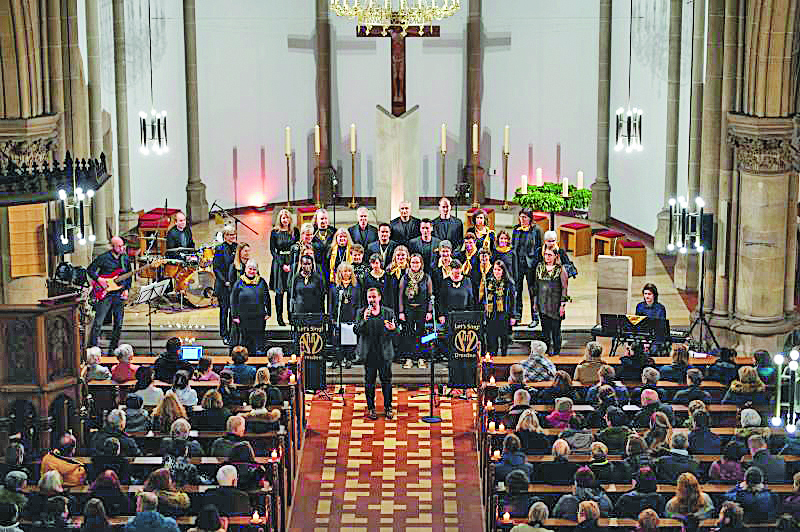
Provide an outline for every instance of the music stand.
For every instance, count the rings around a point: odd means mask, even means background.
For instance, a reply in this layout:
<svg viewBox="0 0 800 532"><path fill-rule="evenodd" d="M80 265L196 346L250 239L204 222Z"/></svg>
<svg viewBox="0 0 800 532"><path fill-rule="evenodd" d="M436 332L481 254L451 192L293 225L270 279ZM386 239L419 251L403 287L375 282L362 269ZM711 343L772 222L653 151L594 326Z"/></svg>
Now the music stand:
<svg viewBox="0 0 800 532"><path fill-rule="evenodd" d="M170 278L159 281L141 287L135 301L131 304L142 304L146 303L148 306L148 332L150 353L153 354L152 329L152 314L153 312L152 303L155 299L163 297L171 281Z"/></svg>
<svg viewBox="0 0 800 532"><path fill-rule="evenodd" d="M621 322L620 315L612 314L600 314L601 328L601 333L607 337L612 337L611 355L614 355L620 343L621 331Z"/></svg>

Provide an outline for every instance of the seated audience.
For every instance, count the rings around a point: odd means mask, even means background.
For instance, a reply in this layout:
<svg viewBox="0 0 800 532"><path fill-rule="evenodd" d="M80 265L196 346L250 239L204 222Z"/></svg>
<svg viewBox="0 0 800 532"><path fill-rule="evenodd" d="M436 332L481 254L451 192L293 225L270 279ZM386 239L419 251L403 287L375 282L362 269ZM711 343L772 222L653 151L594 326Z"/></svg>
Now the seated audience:
<svg viewBox="0 0 800 532"><path fill-rule="evenodd" d="M208 390L203 396L201 404L203 410L193 412L192 417L192 423L196 430L201 431L224 431L226 423L231 414L229 409L224 407L222 395L216 390Z"/></svg>
<svg viewBox="0 0 800 532"><path fill-rule="evenodd" d="M537 497L528 494L528 490L530 482L529 476L523 470L515 469L509 473L505 478L506 493L501 498L499 502L501 507L500 511L501 515L507 512L513 518L523 517L528 515L531 506L535 503L541 500Z"/></svg>
<svg viewBox="0 0 800 532"><path fill-rule="evenodd" d="M766 441L761 435L752 435L748 440L748 446L752 459L752 465L758 467L763 474L764 482L769 483L781 483L786 481L786 465L784 459L778 456L774 456L770 454Z"/></svg>
<svg viewBox="0 0 800 532"><path fill-rule="evenodd" d="M626 458L622 462L623 471L626 477L631 477L639 471L643 467L654 467L654 462L651 458L645 440L637 434L632 434L627 441L625 451Z"/></svg>
<svg viewBox="0 0 800 532"><path fill-rule="evenodd" d="M710 423L709 414L705 411L701 410L695 412L690 418L692 422L692 429L689 434L688 438L689 444L689 449L692 454L720 454L721 450L721 440L720 436L711 431L709 427Z"/></svg>
<svg viewBox="0 0 800 532"><path fill-rule="evenodd" d="M657 512L652 509L644 509L638 516L638 526L635 530L635 532L658 532L660 520Z"/></svg>
<svg viewBox="0 0 800 532"><path fill-rule="evenodd" d="M256 457L252 445L247 440L234 445L226 462L236 467L238 479L237 488L243 491L254 491L262 488L267 480L267 473L264 467L256 462Z"/></svg>
<svg viewBox="0 0 800 532"><path fill-rule="evenodd" d="M794 473L793 482L793 493L784 499L783 507L785 512L791 514L794 519L800 519L800 472Z"/></svg>
<svg viewBox="0 0 800 532"><path fill-rule="evenodd" d="M754 435L761 435L767 442L771 434L770 428L766 427L762 427L762 419L760 414L755 410L751 408L747 408L739 411L739 422L740 428L736 429L733 437L730 441L736 444L739 452L739 457L743 456L749 452L747 442L750 437Z"/></svg>
<svg viewBox="0 0 800 532"><path fill-rule="evenodd" d="M166 352L160 355L155 361L153 366L154 376L156 380L168 383L172 383L175 375L179 370L186 370L191 374L193 369L191 363L180 358L181 340L175 336L167 340L166 347Z"/></svg>
<svg viewBox="0 0 800 532"><path fill-rule="evenodd" d="M129 432L146 432L152 429L152 420L148 411L143 408L143 400L141 396L136 394L129 394L126 398L126 427Z"/></svg>
<svg viewBox="0 0 800 532"><path fill-rule="evenodd" d="M284 354L281 347L272 347L267 352L267 356L269 360L269 367L271 378L271 382L275 385L285 385L289 383L292 372L287 366L284 360Z"/></svg>
<svg viewBox="0 0 800 532"><path fill-rule="evenodd" d="M128 521L124 528L124 532L181 532L174 518L165 516L158 512L159 498L155 493L145 491L137 494L136 501L136 515Z"/></svg>
<svg viewBox="0 0 800 532"><path fill-rule="evenodd" d="M254 387L262 390L266 393L268 405L279 406L283 405L284 400L280 389L271 384L271 375L268 367L261 367L256 371Z"/></svg>
<svg viewBox="0 0 800 532"><path fill-rule="evenodd" d="M597 502L593 501L582 501L579 505L577 518L578 524L574 529L574 532L605 532L607 528L599 526L598 521L601 515L601 510Z"/></svg>
<svg viewBox="0 0 800 532"><path fill-rule="evenodd" d="M687 346L681 345L672 349L672 363L668 365L664 365L659 368L660 377L662 380L680 383L685 382L689 361L689 352Z"/></svg>
<svg viewBox="0 0 800 532"><path fill-rule="evenodd" d="M722 400L722 404L734 404L741 407L749 403L756 404L764 404L768 403L768 398L765 392L766 387L759 377L757 370L751 366L741 366L738 371L738 379L733 380L730 384L729 388Z"/></svg>
<svg viewBox="0 0 800 532"><path fill-rule="evenodd" d="M45 455L42 459L40 469L42 475L51 470L57 470L61 475L64 487L73 487L83 485L86 481L87 474L86 469L83 464L73 458L77 442L75 437L71 434L67 433L61 436L58 448L52 450Z"/></svg>
<svg viewBox="0 0 800 532"><path fill-rule="evenodd" d="M27 514L26 506L29 498L25 495L24 491L27 484L27 474L22 471L11 471L4 477L4 484L0 489L0 503L11 504L15 505L18 509L20 514Z"/></svg>
<svg viewBox="0 0 800 532"><path fill-rule="evenodd" d="M216 506L212 504L208 504L203 507L198 514L195 524L195 527L188 530L188 532L225 532L228 528L228 521L226 517L221 517L219 511Z"/></svg>
<svg viewBox="0 0 800 532"><path fill-rule="evenodd" d="M668 418L663 412L657 411L650 416L649 429L644 438L650 454L653 459L669 455L670 451L669 445L672 434L672 427Z"/></svg>
<svg viewBox="0 0 800 532"><path fill-rule="evenodd" d="M541 502L535 502L530 508L528 515L528 523L514 526L511 530L511 532L553 532L553 531L544 527L543 524L549 517L549 510L546 504L540 501Z"/></svg>
<svg viewBox="0 0 800 532"><path fill-rule="evenodd" d="M688 450L688 441L687 436L683 433L676 433L672 435L670 453L666 456L657 459L655 463L655 468L657 476L660 482L671 483L676 483L680 475L688 472L698 477L700 469L699 463L690 456Z"/></svg>
<svg viewBox="0 0 800 532"><path fill-rule="evenodd" d="M665 517L681 519L692 518L700 520L708 518L713 515L714 507L713 501L709 495L701 490L697 478L691 473L682 473L678 478L676 495L667 502L665 509Z"/></svg>
<svg viewBox="0 0 800 532"><path fill-rule="evenodd" d="M595 403L593 403L594 410L587 414L587 425L591 428L602 429L608 426L605 417L608 408L620 406L617 400L615 392L613 387L609 385L603 385L598 391Z"/></svg>
<svg viewBox="0 0 800 532"><path fill-rule="evenodd" d="M123 483L129 483L130 479L130 465L128 459L121 455L121 444L119 439L115 437L111 437L104 440L100 454L93 456L89 469L89 473L88 480L93 481L102 473L109 469L113 470Z"/></svg>
<svg viewBox="0 0 800 532"><path fill-rule="evenodd" d="M107 380L111 379L111 371L106 367L100 364L102 354L100 348L96 346L87 348L86 353L86 363L83 369L82 377L85 381L100 380Z"/></svg>
<svg viewBox="0 0 800 532"><path fill-rule="evenodd" d="M638 472L631 477L634 485L632 490L621 495L618 500L615 509L616 516L620 518L625 518L634 519L644 510L648 508L652 508L660 515L664 514L665 501L663 496L657 492L657 480L653 468L646 466L639 469Z"/></svg>
<svg viewBox="0 0 800 532"><path fill-rule="evenodd" d="M221 515L226 516L249 515L252 511L249 498L247 493L236 488L238 480L238 475L237 468L232 465L223 465L218 470L216 476L217 483L219 487L208 490L205 494L203 499L206 504L214 504L218 509Z"/></svg>
<svg viewBox="0 0 800 532"><path fill-rule="evenodd" d="M123 383L134 380L138 366L131 364L134 354L133 347L129 344L121 344L114 350L114 354L118 361L118 363L112 367L111 374L111 379L118 383Z"/></svg>
<svg viewBox="0 0 800 532"><path fill-rule="evenodd" d="M6 448L4 460L0 465L0 479L3 479L10 471L23 471L30 479L31 473L28 468L24 465L25 459L25 448L23 444L19 442L11 442Z"/></svg>
<svg viewBox="0 0 800 532"><path fill-rule="evenodd" d="M509 374L508 384L499 389L498 393L501 395L513 395L518 390L525 389L524 380L524 368L519 364L514 364L510 367Z"/></svg>
<svg viewBox="0 0 800 532"><path fill-rule="evenodd" d="M256 368L248 365L247 362L249 355L248 349L243 346L235 346L232 350L231 356L234 364L227 365L224 369L232 372L235 384L252 385L255 378Z"/></svg>
<svg viewBox="0 0 800 532"><path fill-rule="evenodd" d="M67 497L60 495L56 495L47 499L43 507L43 511L34 522L31 531L36 532L62 532L70 530L76 530L79 528L70 522L70 501Z"/></svg>
<svg viewBox="0 0 800 532"><path fill-rule="evenodd" d="M208 356L202 356L198 362L197 368L194 375L194 380L201 381L219 381L219 374L213 371L212 357Z"/></svg>
<svg viewBox="0 0 800 532"><path fill-rule="evenodd" d="M509 434L504 437L502 455L500 460L495 466L495 482L501 482L512 470L522 470L532 479L534 472L534 466L528 462L525 453L522 451L520 439L514 434Z"/></svg>
<svg viewBox="0 0 800 532"><path fill-rule="evenodd" d="M197 466L191 462L189 453L190 449L187 440L183 439L175 439L165 452L163 452L163 466L168 469L175 485L180 488L188 485L192 486L202 484L210 483L200 474Z"/></svg>
<svg viewBox="0 0 800 532"><path fill-rule="evenodd" d="M530 402L531 396L527 389L521 388L515 391L513 395L513 402L512 406L507 413L504 419L504 423L509 427L515 427L521 414L530 409Z"/></svg>
<svg viewBox="0 0 800 532"><path fill-rule="evenodd" d="M743 509L745 522L754 523L773 522L777 516L780 505L779 497L764 486L764 479L762 471L757 467L753 466L746 470L743 482L737 484L725 494L725 499L738 503Z"/></svg>
<svg viewBox="0 0 800 532"><path fill-rule="evenodd" d="M530 382L537 382L550 381L554 379L556 374L556 367L547 355L547 345L538 339L531 342L529 357L520 363L524 370L524 380Z"/></svg>
<svg viewBox="0 0 800 532"><path fill-rule="evenodd" d="M599 342L591 341L586 344L584 358L582 362L576 366L573 376L573 380L580 382L584 386L597 384L598 380L598 372L604 364L602 359L603 347Z"/></svg>
<svg viewBox="0 0 800 532"><path fill-rule="evenodd" d="M567 398L572 399L573 403L578 401L578 397L577 390L572 385L572 380L567 372L563 371L557 371L553 379L553 383L551 387L539 390L538 401L541 404L553 404L559 398Z"/></svg>
<svg viewBox="0 0 800 532"><path fill-rule="evenodd" d="M591 461L589 466L599 483L612 483L617 482L618 477L615 463L608 460L609 449L603 442L595 442L591 444Z"/></svg>
<svg viewBox="0 0 800 532"><path fill-rule="evenodd" d="M629 436L636 433L628 426L630 421L627 415L621 408L611 406L606 411L605 420L608 426L597 433L597 441L603 442L609 449L610 454L623 454Z"/></svg>
<svg viewBox="0 0 800 532"><path fill-rule="evenodd" d="M563 429L569 427L569 420L575 415L573 411L573 400L567 397L562 397L555 400L555 410L545 417L548 423L552 428Z"/></svg>
<svg viewBox="0 0 800 532"><path fill-rule="evenodd" d="M174 421L181 418L187 419L188 415L186 409L182 404L173 390L169 390L164 396L162 400L153 411L152 416L152 429L157 432L165 433L169 433Z"/></svg>
<svg viewBox="0 0 800 532"><path fill-rule="evenodd" d="M670 425L674 426L674 414L670 406L661 402L659 394L654 389L645 389L641 395L641 409L634 418L633 422L633 426L639 428L644 428L649 426L650 418L655 412L660 411L664 413L669 418Z"/></svg>
<svg viewBox="0 0 800 532"><path fill-rule="evenodd" d="M721 348L714 363L707 368L706 372L708 380L721 382L727 386L738 376L738 367L735 361L736 351L729 348Z"/></svg>
<svg viewBox="0 0 800 532"><path fill-rule="evenodd" d="M744 473L742 465L740 461L742 456L739 452L736 442L728 442L724 448L720 459L713 462L709 469L709 479L713 481L730 482L741 482L744 478Z"/></svg>
<svg viewBox="0 0 800 532"><path fill-rule="evenodd" d="M565 440L558 439L553 443L552 450L552 456L554 457L552 462L543 462L538 465L539 473L537 478L539 482L558 485L568 485L573 483L575 473L578 469L579 465L569 461L569 456L571 451L569 445Z"/></svg>
<svg viewBox="0 0 800 532"><path fill-rule="evenodd" d="M242 441L246 441L244 438L246 422L245 418L239 415L229 416L226 425L226 434L213 442L211 452L211 456L224 457L228 457L234 445Z"/></svg>
<svg viewBox="0 0 800 532"><path fill-rule="evenodd" d="M220 383L218 389L219 393L221 394L224 406L229 407L242 405L244 401L242 394L235 388L233 380L233 373L227 369L223 369L220 373Z"/></svg>
<svg viewBox="0 0 800 532"><path fill-rule="evenodd" d="M595 404L599 388L603 385L609 385L614 389L615 395L619 404L622 405L628 404L629 400L629 395L627 387L615 382L616 376L616 372L611 365L603 364L598 371L598 382L589 388L586 393L586 402L590 404Z"/></svg>
<svg viewBox="0 0 800 532"><path fill-rule="evenodd" d="M179 491L176 487L169 471L167 468L160 468L150 473L145 482L143 487L143 491L155 493L158 497L158 510L161 514L175 516L184 515L189 508L190 504L189 494Z"/></svg>
<svg viewBox="0 0 800 532"><path fill-rule="evenodd" d="M777 373L772 357L768 351L763 349L758 349L752 353L756 363L756 368L760 378L767 385L774 385Z"/></svg>
<svg viewBox="0 0 800 532"><path fill-rule="evenodd" d="M195 406L198 402L197 392L189 386L191 372L181 370L176 372L171 390L173 391L181 404L186 407L190 407Z"/></svg>
<svg viewBox="0 0 800 532"><path fill-rule="evenodd" d="M686 383L688 387L676 392L672 400L673 404L682 404L687 405L694 400L700 400L706 403L712 403L712 396L707 392L701 389L701 385L703 381L703 375L701 370L694 368L690 368L686 373Z"/></svg>
<svg viewBox="0 0 800 532"><path fill-rule="evenodd" d="M17 506L14 503L0 502L0 531L5 532L23 532L22 528L19 527L19 522L20 512Z"/></svg>
<svg viewBox="0 0 800 532"><path fill-rule="evenodd" d="M714 529L717 532L746 532L749 530L744 524L744 512L741 506L734 502L727 501L722 504L718 518L717 524L718 528Z"/></svg>
<svg viewBox="0 0 800 532"><path fill-rule="evenodd" d="M279 409L268 409L266 404L267 398L266 393L260 389L255 389L251 391L248 401L251 407L250 411L243 415L246 419L246 432L255 433L265 433L279 430L281 413Z"/></svg>
<svg viewBox="0 0 800 532"><path fill-rule="evenodd" d="M93 498L88 500L83 510L84 521L81 527L81 532L112 532L113 528L108 519L105 506L103 501L97 498Z"/></svg>
<svg viewBox="0 0 800 532"><path fill-rule="evenodd" d="M189 440L189 435L192 428L189 422L183 418L178 418L172 424L169 431L169 436L162 438L160 446L159 454L163 455L171 453L171 449L180 442L185 445L188 449L189 456L198 457L205 455L203 449L200 443L196 440Z"/></svg>
<svg viewBox="0 0 800 532"><path fill-rule="evenodd" d="M48 502L51 498L58 497L63 497L71 510L76 512L77 508L74 498L67 496L64 491L61 475L57 470L52 470L40 476L38 484L38 491L30 493L26 507L26 514L32 520L45 520L48 513Z"/></svg>
<svg viewBox="0 0 800 532"><path fill-rule="evenodd" d="M569 421L569 426L559 434L559 438L565 440L569 445L572 452L579 454L589 454L591 446L594 441L594 436L591 429L586 429L584 420L582 416L576 414L571 417Z"/></svg>
<svg viewBox="0 0 800 532"><path fill-rule="evenodd" d="M136 383L134 387L134 393L142 398L144 406L155 406L160 403L164 396L163 390L155 384L153 376L153 371L151 367L147 366L140 366L136 372Z"/></svg>
<svg viewBox="0 0 800 532"><path fill-rule="evenodd" d="M108 469L98 475L90 487L90 496L102 501L106 514L112 516L127 515L130 511L128 494L122 492L119 478L113 470Z"/></svg>
<svg viewBox="0 0 800 532"><path fill-rule="evenodd" d="M632 394L632 403L642 406L641 401L641 396L644 391L648 390L652 390L656 392L660 398L666 399L666 393L664 389L657 386L657 384L660 379L660 373L657 369L648 366L642 370L641 375L642 386L635 389Z"/></svg>
<svg viewBox="0 0 800 532"><path fill-rule="evenodd" d="M607 517L610 515L613 509L613 505L610 499L603 489L598 484L594 474L590 468L585 466L579 468L575 474L573 494L566 494L561 496L554 508L553 513L553 517L562 519L577 520L578 514L578 507L581 501L593 501L598 504L602 516Z"/></svg>
<svg viewBox="0 0 800 532"><path fill-rule="evenodd" d="M113 437L119 440L121 447L121 454L126 457L136 457L142 454L135 440L124 432L126 427L126 416L124 411L119 409L114 409L108 414L104 427L96 432L91 438L90 449L92 456L101 456L105 445L105 440Z"/></svg>
<svg viewBox="0 0 800 532"><path fill-rule="evenodd" d="M549 454L552 446L550 439L544 432L540 425L536 412L531 409L526 409L519 416L516 426L515 433L519 438L522 444L522 448L526 454L533 454L544 455Z"/></svg>

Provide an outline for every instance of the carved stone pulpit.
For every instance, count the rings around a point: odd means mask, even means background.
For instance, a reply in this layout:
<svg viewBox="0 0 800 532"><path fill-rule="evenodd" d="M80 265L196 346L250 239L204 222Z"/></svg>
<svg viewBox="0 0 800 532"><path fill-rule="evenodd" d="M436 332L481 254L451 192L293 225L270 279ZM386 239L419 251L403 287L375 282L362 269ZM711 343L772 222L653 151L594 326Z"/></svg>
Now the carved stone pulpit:
<svg viewBox="0 0 800 532"><path fill-rule="evenodd" d="M71 430L81 441L78 415L80 399L79 379L80 361L79 301L50 305L0 305L0 448L5 448L11 435L20 433L27 449L49 449L61 433Z"/></svg>

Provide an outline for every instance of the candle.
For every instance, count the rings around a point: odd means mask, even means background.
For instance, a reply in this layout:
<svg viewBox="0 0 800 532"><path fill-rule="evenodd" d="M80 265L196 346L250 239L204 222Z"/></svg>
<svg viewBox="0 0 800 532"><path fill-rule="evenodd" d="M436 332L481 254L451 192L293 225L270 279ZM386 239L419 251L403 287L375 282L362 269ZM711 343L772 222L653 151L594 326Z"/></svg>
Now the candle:
<svg viewBox="0 0 800 532"><path fill-rule="evenodd" d="M491 385L495 385L496 381L494 376L491 376L489 380L489 384Z"/></svg>
<svg viewBox="0 0 800 532"><path fill-rule="evenodd" d="M503 518L502 518L504 522L509 522L511 521L511 517L509 512L505 512L503 515Z"/></svg>
<svg viewBox="0 0 800 532"><path fill-rule="evenodd" d="M488 352L485 356L485 360L488 362L491 362L491 356Z"/></svg>
<svg viewBox="0 0 800 532"><path fill-rule="evenodd" d="M251 522L255 523L259 523L260 521L260 517L258 511L254 511L252 515L252 517Z"/></svg>
<svg viewBox="0 0 800 532"><path fill-rule="evenodd" d="M296 382L296 378L294 374L291 374L289 378L289 383L291 384L295 384Z"/></svg>
<svg viewBox="0 0 800 532"><path fill-rule="evenodd" d="M540 167L536 168L536 186L540 186L539 187L543 186L543 178L542 169L543 168Z"/></svg>
<svg viewBox="0 0 800 532"><path fill-rule="evenodd" d="M493 453L493 458L497 460L498 459L500 459L501 455L501 451L499 450L495 450Z"/></svg>
<svg viewBox="0 0 800 532"><path fill-rule="evenodd" d="M479 132L477 123L473 123L472 130L472 150L473 154L479 154L479 140L478 136Z"/></svg>
<svg viewBox="0 0 800 532"><path fill-rule="evenodd" d="M578 170L577 175L577 189L581 190L584 186L584 173L580 170Z"/></svg>
<svg viewBox="0 0 800 532"><path fill-rule="evenodd" d="M321 147L320 126L316 123L314 130L314 146L315 154L319 155L321 151Z"/></svg>
<svg viewBox="0 0 800 532"><path fill-rule="evenodd" d="M447 150L446 139L446 125L443 123L441 126L441 147L440 149L442 154L445 154Z"/></svg>
<svg viewBox="0 0 800 532"><path fill-rule="evenodd" d="M495 428L495 423L494 421L490 421L488 424L488 431L490 432L494 432Z"/></svg>
<svg viewBox="0 0 800 532"><path fill-rule="evenodd" d="M498 432L503 432L505 431L505 427L503 423L500 423L498 427Z"/></svg>
<svg viewBox="0 0 800 532"><path fill-rule="evenodd" d="M493 405L490 399L486 404L486 408L487 410L491 410L493 409Z"/></svg>
<svg viewBox="0 0 800 532"><path fill-rule="evenodd" d="M503 153L507 154L511 152L509 150L510 130L509 125L505 125L504 130L504 148Z"/></svg>
<svg viewBox="0 0 800 532"><path fill-rule="evenodd" d="M522 191L523 193L527 193L528 181L528 176L523 174L521 177L521 185Z"/></svg>
<svg viewBox="0 0 800 532"><path fill-rule="evenodd" d="M286 156L290 156L291 154L291 130L289 126L288 125L285 129L285 152Z"/></svg>
<svg viewBox="0 0 800 532"><path fill-rule="evenodd" d="M562 181L562 195L563 197L567 197L569 196L568 187L568 178L564 177Z"/></svg>
<svg viewBox="0 0 800 532"><path fill-rule="evenodd" d="M277 450L273 450L271 453L271 457L274 458L278 458L278 455Z"/></svg>
<svg viewBox="0 0 800 532"><path fill-rule="evenodd" d="M557 142L556 159L556 179L560 178L561 176L561 144Z"/></svg>
<svg viewBox="0 0 800 532"><path fill-rule="evenodd" d="M294 364L297 362L297 358L296 354L292 354L290 358L291 363Z"/></svg>
<svg viewBox="0 0 800 532"><path fill-rule="evenodd" d="M350 149L351 153L356 153L357 149L356 136L356 128L354 123L352 123L350 127Z"/></svg>

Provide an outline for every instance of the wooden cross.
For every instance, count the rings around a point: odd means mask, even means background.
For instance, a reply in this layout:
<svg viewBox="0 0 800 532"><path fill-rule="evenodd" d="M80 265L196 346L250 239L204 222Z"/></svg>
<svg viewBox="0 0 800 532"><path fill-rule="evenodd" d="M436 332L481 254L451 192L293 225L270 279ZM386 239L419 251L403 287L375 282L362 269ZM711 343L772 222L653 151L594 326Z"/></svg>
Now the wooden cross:
<svg viewBox="0 0 800 532"><path fill-rule="evenodd" d="M409 26L404 29L398 25L390 26L356 26L356 37L391 37L391 114L398 117L406 112L406 70L405 37L440 37L440 26Z"/></svg>

